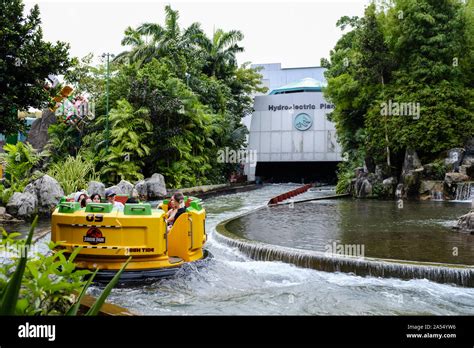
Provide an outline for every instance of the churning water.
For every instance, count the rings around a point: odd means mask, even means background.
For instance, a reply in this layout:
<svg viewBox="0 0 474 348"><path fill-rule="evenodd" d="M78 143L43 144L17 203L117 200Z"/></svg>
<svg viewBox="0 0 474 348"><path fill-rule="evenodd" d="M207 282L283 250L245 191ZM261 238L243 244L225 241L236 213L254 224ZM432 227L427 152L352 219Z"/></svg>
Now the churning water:
<svg viewBox="0 0 474 348"><path fill-rule="evenodd" d="M255 191L234 194L212 198L205 201L207 216L207 229L210 236L207 247L214 256L208 266L179 274L175 278L160 280L155 283L128 288L114 289L108 301L125 307L137 313L147 315L319 315L357 315L362 314L393 315L427 315L474 314L474 289L434 283L427 280L408 280L361 277L343 273L332 273L300 268L292 265L279 262L266 262L250 260L236 249L223 244L215 238L215 226L222 221L265 205L271 197L295 188L297 185L270 185ZM320 195L326 192L316 190L294 198L296 200ZM441 214L437 218L439 225L455 223ZM101 290L94 288L91 293L98 294ZM359 215L367 209L360 208ZM440 206L440 212L445 208Z"/></svg>

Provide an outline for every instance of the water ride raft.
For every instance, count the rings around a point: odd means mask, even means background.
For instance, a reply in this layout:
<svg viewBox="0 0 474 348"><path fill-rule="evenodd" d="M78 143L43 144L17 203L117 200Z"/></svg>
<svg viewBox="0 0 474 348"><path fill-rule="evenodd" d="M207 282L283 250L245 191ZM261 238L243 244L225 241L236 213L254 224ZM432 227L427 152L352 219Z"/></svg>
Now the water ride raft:
<svg viewBox="0 0 474 348"><path fill-rule="evenodd" d="M126 203L123 212L119 211L109 203L89 203L85 208L81 208L80 203L63 200L52 214L51 233L51 240L57 244L56 250L66 250L66 254L72 253L75 248L82 247L74 261L79 269L99 270L94 280L98 282L109 282L131 255L132 259L121 276L120 281L143 281L148 279L172 276L183 266L190 263L198 265L209 256L204 248L207 238L205 227L206 213L198 198L186 198L186 212L180 215L168 232L164 214L168 211L168 200L163 201L157 209L152 209L149 203L130 204Z"/></svg>

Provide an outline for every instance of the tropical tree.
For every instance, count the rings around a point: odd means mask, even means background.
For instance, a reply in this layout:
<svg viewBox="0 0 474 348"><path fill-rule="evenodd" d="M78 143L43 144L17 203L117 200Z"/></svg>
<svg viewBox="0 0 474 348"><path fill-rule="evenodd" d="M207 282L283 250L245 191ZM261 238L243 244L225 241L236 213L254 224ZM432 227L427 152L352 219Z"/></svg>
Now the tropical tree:
<svg viewBox="0 0 474 348"><path fill-rule="evenodd" d="M149 111L145 108L141 108L135 111L128 101L122 99L117 102L117 107L111 110L110 114L112 147L104 160L106 164L101 171L102 174L110 174L118 178L126 180L138 180L144 178L139 169L144 165L142 159L150 153L150 149L146 144L145 139L151 135L152 126L149 117Z"/></svg>
<svg viewBox="0 0 474 348"><path fill-rule="evenodd" d="M25 129L25 122L18 119L17 112L21 110L26 110L30 107L40 108L48 104L49 98L49 92L44 88L45 82L49 75L56 75L64 73L71 65L73 61L69 59L68 52L69 46L61 41L54 44L43 41L39 8L38 5L33 6L28 15L24 16L24 5L21 0L0 0L0 25L0 91L0 133L7 134L12 134Z"/></svg>
<svg viewBox="0 0 474 348"><path fill-rule="evenodd" d="M330 54L330 61L323 60L322 64L329 69L325 73L328 83L324 95L337 106L329 116L335 123L339 140L350 161L343 164L340 178L348 178L354 166L359 166L365 155L373 156L379 164L386 159L388 164L400 169L406 148L416 149L423 161L433 161L440 151L455 147L462 146L474 132L474 113L472 81L473 71L473 42L471 37L473 17L467 10L471 5L452 0L434 1L424 0L414 3L408 0L395 0L379 11L374 3L368 7L363 18L342 17L338 24L342 29L349 24L353 29L343 35ZM382 110L388 103L410 104L411 114L389 115Z"/></svg>
<svg viewBox="0 0 474 348"><path fill-rule="evenodd" d="M221 29L217 29L214 33L211 39L204 35L199 36L199 45L204 54L205 60L205 64L202 71L209 76L214 76L218 78L225 78L231 76L237 66L236 54L244 51L243 47L237 45L239 41L243 40L243 33L237 30L233 30L226 32Z"/></svg>
<svg viewBox="0 0 474 348"><path fill-rule="evenodd" d="M95 70L78 64L78 71L71 75L78 85L96 94L96 118L84 128L78 153L84 158L92 160L105 180L113 182L121 177L135 179L158 172L164 175L168 184L175 187L223 182L230 171L235 170L234 165L217 163L217 150L226 147L240 149L245 143L246 129L240 120L252 111L252 93L266 90L260 87L261 76L256 69L250 68L247 63L239 67L235 56L243 50L239 45L242 35L238 30L227 32L217 29L212 39L207 38L197 22L184 29L179 25L179 13L167 5L165 23L145 23L135 28L127 27L122 44L130 49L118 55L111 65L110 89L108 96L112 109L109 121L111 132L105 133L107 119L104 100L103 77L96 72L103 72L103 65ZM150 135L146 129L136 131L136 135L144 135L140 142L148 148L149 152L143 151L143 156L137 153L137 143L128 138L129 117L136 121L139 109L146 113L151 125ZM109 148L105 145L108 138L111 142ZM91 83L90 76L98 80ZM129 141L134 149L127 148ZM123 122L117 123L114 118ZM133 177L134 172L140 173Z"/></svg>
<svg viewBox="0 0 474 348"><path fill-rule="evenodd" d="M202 36L203 34L199 23L194 23L185 29L181 29L178 22L180 14L168 5L165 8L166 17L164 27L157 23L144 23L135 29L128 27L125 32L125 36L122 41L122 45L127 46L131 46L131 50L120 53L115 59L116 62L125 63L137 63L139 67L150 62L154 58L169 57L173 57L176 69L182 77L187 73L187 59L197 59L191 53L196 44L196 40Z"/></svg>

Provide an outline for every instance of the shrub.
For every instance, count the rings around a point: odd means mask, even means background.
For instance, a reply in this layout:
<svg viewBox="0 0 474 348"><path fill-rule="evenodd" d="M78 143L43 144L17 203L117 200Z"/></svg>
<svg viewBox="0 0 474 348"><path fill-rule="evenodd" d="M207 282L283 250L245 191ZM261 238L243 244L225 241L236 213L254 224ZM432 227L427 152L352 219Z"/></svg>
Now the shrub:
<svg viewBox="0 0 474 348"><path fill-rule="evenodd" d="M19 233L13 233L7 234L3 229L0 245L0 251L13 255L11 262L1 262L0 267L0 315L77 315L81 300L97 271L85 282L83 277L93 272L86 270L77 270L73 261L76 255L80 252L80 248L75 249L67 260L64 254L64 250L46 254L38 253L28 258L28 253L37 220L36 216L26 240L18 239ZM102 293L86 315L96 315L119 279L121 274L128 264L129 259L106 287ZM56 246L53 242L48 245L51 250Z"/></svg>
<svg viewBox="0 0 474 348"><path fill-rule="evenodd" d="M65 193L68 194L75 192L87 186L89 181L94 180L98 180L98 176L95 171L93 161L83 159L81 155L75 156L77 157L68 156L64 162L55 163L51 165L48 174L59 182Z"/></svg>

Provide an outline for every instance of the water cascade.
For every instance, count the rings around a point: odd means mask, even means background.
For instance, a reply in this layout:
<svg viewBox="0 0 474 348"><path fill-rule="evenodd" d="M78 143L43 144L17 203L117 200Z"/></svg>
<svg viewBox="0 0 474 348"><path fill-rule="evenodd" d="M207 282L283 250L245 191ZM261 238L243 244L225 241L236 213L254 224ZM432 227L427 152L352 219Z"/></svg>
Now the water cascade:
<svg viewBox="0 0 474 348"><path fill-rule="evenodd" d="M455 200L458 201L472 201L474 198L474 182L464 182L462 183L458 183L456 187L456 193Z"/></svg>
<svg viewBox="0 0 474 348"><path fill-rule="evenodd" d="M234 219L230 219L219 224L216 228L217 232L216 238L227 245L237 248L252 259L260 261L280 261L293 264L300 267L329 272L343 272L363 276L408 279L427 279L440 283L456 284L466 287L474 287L474 266L422 262L347 256L308 250L303 250L268 244L239 237L230 232L226 227L227 223Z"/></svg>

